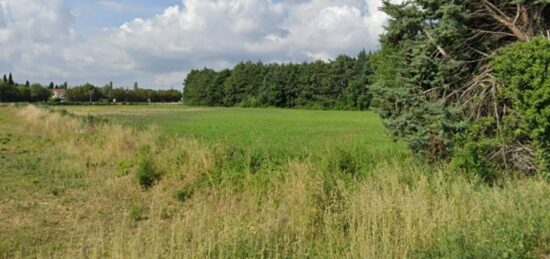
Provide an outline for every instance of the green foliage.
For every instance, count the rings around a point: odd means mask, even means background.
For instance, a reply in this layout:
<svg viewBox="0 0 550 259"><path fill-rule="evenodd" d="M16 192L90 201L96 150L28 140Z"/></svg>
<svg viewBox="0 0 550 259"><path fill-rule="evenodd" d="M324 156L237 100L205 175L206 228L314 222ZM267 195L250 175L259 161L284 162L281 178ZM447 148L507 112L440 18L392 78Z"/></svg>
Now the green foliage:
<svg viewBox="0 0 550 259"><path fill-rule="evenodd" d="M146 189L150 188L160 179L161 175L155 171L154 165L152 160L148 157L149 155L147 151L143 151L140 158L139 158L136 170L136 178L140 186Z"/></svg>
<svg viewBox="0 0 550 259"><path fill-rule="evenodd" d="M544 147L544 139L548 139L546 126L537 129L533 125L548 125L548 82L547 77L548 49L547 39L532 39L536 34L550 29L548 1L489 1L413 0L398 5L385 0L383 10L392 18L381 40L382 49L370 59L375 73L372 77L374 98L373 102L395 139L404 139L413 151L431 160L448 159L455 156L455 164L478 173L485 179L495 178L498 170L516 167L521 164L530 171L530 160L524 156L529 153L530 139L536 142L541 154L548 154ZM501 57L490 63L486 53L498 53L501 49L519 41L530 41L518 47L513 47ZM502 17L525 17L521 21L516 20L517 28L510 28ZM505 93L509 87L519 90L502 96L501 89L493 74L503 82ZM517 128L524 124L515 117L526 117L528 128ZM529 101L522 99L517 93L524 94ZM523 109L518 103L526 102ZM505 119L512 124L504 124ZM485 13L478 10L490 10Z"/></svg>
<svg viewBox="0 0 550 259"><path fill-rule="evenodd" d="M294 108L298 107L307 108L338 109L364 110L369 108L372 97L368 87L369 83L368 76L373 73L369 63L370 54L363 51L356 57L340 56L328 63L321 61L299 64L270 64L246 62L239 63L231 70L225 70L218 72L210 69L192 70L185 80L184 100L188 105L212 106L268 107Z"/></svg>
<svg viewBox="0 0 550 259"><path fill-rule="evenodd" d="M500 146L507 142L502 135L495 136L494 132L495 132L497 125L493 117L486 117L473 123L470 126L464 138L459 140L463 144L456 148L452 162L453 167L463 169L467 172L477 175L487 182L491 183L498 179L501 173L504 168L503 164L496 163L488 159Z"/></svg>
<svg viewBox="0 0 550 259"><path fill-rule="evenodd" d="M128 214L129 218L135 222L145 219L145 210L143 206L139 201L140 200L133 200L128 209Z"/></svg>
<svg viewBox="0 0 550 259"><path fill-rule="evenodd" d="M52 96L51 91L44 87L39 84L32 84L30 87L30 100L33 102L45 102Z"/></svg>
<svg viewBox="0 0 550 259"><path fill-rule="evenodd" d="M524 127L518 128L516 134L519 136L526 136L533 140L540 156L542 166L550 173L550 40L542 37L538 37L529 42L516 44L504 49L493 59L492 64L495 74L504 86L504 95L512 104L513 108L525 122Z"/></svg>
<svg viewBox="0 0 550 259"><path fill-rule="evenodd" d="M157 90L137 88L131 89L126 89L121 87L117 88L113 88L110 84L100 88L90 84L87 84L67 89L67 100L71 102L111 102L115 101L121 103L168 102L180 102L182 95L179 91L173 89L169 90Z"/></svg>
<svg viewBox="0 0 550 259"><path fill-rule="evenodd" d="M550 41L544 38L536 38L529 42L517 43L503 49L493 58L491 63L495 75L503 86L503 90L499 95L500 102L509 107L508 115L503 115L498 122L494 117L484 117L472 122L464 138L460 139L461 146L457 149L453 163L459 167L479 174L483 178L490 181L494 181L503 169L514 169L531 173L536 170L549 172L550 134L550 80L548 80L548 68L550 61ZM525 146L536 149L536 154L529 152L518 152L518 150L526 150Z"/></svg>
<svg viewBox="0 0 550 259"><path fill-rule="evenodd" d="M20 85L15 83L11 84L8 82L2 80L0 83L0 102L43 102L47 101L51 94L50 90L39 84L34 84L30 86L24 85Z"/></svg>

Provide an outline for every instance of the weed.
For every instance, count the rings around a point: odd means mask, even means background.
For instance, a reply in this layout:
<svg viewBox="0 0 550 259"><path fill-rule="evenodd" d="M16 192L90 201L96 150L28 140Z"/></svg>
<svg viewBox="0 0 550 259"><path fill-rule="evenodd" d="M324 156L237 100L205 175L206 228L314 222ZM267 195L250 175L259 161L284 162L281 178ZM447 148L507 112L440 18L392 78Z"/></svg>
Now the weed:
<svg viewBox="0 0 550 259"><path fill-rule="evenodd" d="M176 192L175 198L179 201L181 202L185 202L186 201L192 197L194 193L194 189L190 186L186 186Z"/></svg>
<svg viewBox="0 0 550 259"><path fill-rule="evenodd" d="M160 178L160 174L156 173L155 171L153 163L151 159L146 157L141 157L138 161L136 172L136 177L139 184L141 186L146 189L148 189L152 187Z"/></svg>
<svg viewBox="0 0 550 259"><path fill-rule="evenodd" d="M135 222L145 219L145 210L143 206L139 201L135 200L130 204L128 211L128 215L131 220Z"/></svg>

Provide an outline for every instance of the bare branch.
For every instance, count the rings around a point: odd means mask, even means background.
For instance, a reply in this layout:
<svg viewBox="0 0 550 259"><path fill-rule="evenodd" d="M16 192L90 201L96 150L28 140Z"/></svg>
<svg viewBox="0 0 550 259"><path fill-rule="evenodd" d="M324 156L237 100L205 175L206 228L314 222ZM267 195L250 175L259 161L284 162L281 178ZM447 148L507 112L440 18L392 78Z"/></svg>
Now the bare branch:
<svg viewBox="0 0 550 259"><path fill-rule="evenodd" d="M516 16L513 22L513 24L516 24L520 17L521 12L521 8L520 4L516 4L517 7Z"/></svg>
<svg viewBox="0 0 550 259"><path fill-rule="evenodd" d="M452 61L453 59L453 58L449 56L447 52L439 45L437 43L435 40L427 30L423 28L423 31L430 41L435 45L438 50L443 56L451 59Z"/></svg>
<svg viewBox="0 0 550 259"><path fill-rule="evenodd" d="M522 31L513 23L509 17L504 14L504 12L487 0L482 0L483 3L486 9L490 14L490 16L505 26L513 33L515 37L521 41L528 41L529 39L527 35ZM522 11L523 15L527 15L525 11Z"/></svg>

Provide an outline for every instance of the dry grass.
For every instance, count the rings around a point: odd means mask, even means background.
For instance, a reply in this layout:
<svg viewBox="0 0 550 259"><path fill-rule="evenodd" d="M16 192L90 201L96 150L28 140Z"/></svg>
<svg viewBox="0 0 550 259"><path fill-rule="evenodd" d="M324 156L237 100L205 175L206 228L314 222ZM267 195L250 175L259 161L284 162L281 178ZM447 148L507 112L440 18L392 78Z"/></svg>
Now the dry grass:
<svg viewBox="0 0 550 259"><path fill-rule="evenodd" d="M319 163L304 161L290 161L285 165L271 168L255 173L242 173L223 164L224 147L218 146L204 146L193 140L178 138L170 139L156 135L154 131L139 131L109 124L92 124L34 107L28 106L15 111L26 137L49 139L51 144L39 151L43 156L58 159L62 167L49 166L75 175L86 183L76 188L69 188L61 195L54 197L20 197L0 205L0 214L13 219L0 224L10 234L26 231L26 227L35 227L35 235L42 235L48 228L38 223L37 217L46 218L59 225L48 234L51 239L29 245L21 241L17 249L4 252L7 257L101 258L241 258L245 257L268 258L390 258L415 257L543 257L550 252L550 186L546 180L537 178L509 179L496 188L451 171L446 166L432 167L407 161L396 163L381 163L361 178L350 178L346 173L330 172ZM142 156L149 156L162 178L153 188L146 190L139 187L134 178L135 163ZM175 194L184 187L193 190L186 201L178 201ZM41 207L39 216L34 210L27 214L20 206L34 202ZM220 174L231 182L219 181Z"/></svg>

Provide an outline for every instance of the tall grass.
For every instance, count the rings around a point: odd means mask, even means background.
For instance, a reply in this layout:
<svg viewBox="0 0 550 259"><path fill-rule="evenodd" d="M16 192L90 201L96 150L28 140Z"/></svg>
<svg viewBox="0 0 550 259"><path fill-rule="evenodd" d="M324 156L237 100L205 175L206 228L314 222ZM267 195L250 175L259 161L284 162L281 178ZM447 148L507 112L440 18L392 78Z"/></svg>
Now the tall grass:
<svg viewBox="0 0 550 259"><path fill-rule="evenodd" d="M95 123L29 106L17 110L11 108L19 122L9 127L26 138L48 140L48 145L34 148L27 156L41 155L45 160L35 162L51 178L63 178L59 182L78 180L82 183L77 186L66 184L58 195L28 195L32 188L3 199L6 203L0 204L0 214L22 222L17 226L0 220L0 225L6 232L0 233L0 255L5 257L116 258L197 258L209 257L232 258L322 258L481 257L498 258L542 257L550 255L550 185L546 180L537 178L509 178L494 186L450 170L446 165L431 166L411 159L381 160L366 147L342 146L327 150L320 160L293 160L275 166L257 154L245 154L223 145L205 145L191 139L163 137L154 131L141 131L106 123ZM141 159L147 159L161 178L148 189L141 188L135 177ZM26 227L34 228L33 235L48 235L49 239L33 240ZM27 212L20 206L34 202L41 208L27 208ZM20 239L8 241L8 235L20 235ZM51 229L44 221L60 225ZM41 193L43 188L38 186L35 193Z"/></svg>

